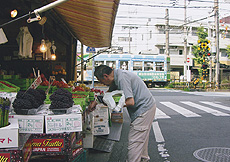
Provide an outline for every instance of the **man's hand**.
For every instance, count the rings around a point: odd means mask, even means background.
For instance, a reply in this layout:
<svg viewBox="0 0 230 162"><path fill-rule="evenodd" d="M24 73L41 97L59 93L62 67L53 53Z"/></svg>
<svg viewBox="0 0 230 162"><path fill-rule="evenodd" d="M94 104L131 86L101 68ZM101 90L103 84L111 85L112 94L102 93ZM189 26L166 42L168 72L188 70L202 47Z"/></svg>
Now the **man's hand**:
<svg viewBox="0 0 230 162"><path fill-rule="evenodd" d="M88 112L91 112L95 110L96 108L97 102L96 101L92 101L88 107Z"/></svg>

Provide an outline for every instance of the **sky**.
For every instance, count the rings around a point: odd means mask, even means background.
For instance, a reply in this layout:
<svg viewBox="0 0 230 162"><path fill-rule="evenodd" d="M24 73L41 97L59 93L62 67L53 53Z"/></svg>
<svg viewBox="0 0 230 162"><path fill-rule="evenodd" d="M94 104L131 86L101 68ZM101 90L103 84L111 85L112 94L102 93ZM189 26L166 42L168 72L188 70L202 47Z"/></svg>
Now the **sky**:
<svg viewBox="0 0 230 162"><path fill-rule="evenodd" d="M115 20L115 23L113 31L113 36L121 33L122 26L134 26L140 28L144 29L154 27L155 22L165 24L165 10L168 9L169 15L169 24L171 25L175 24L179 25L183 25L185 16L184 13L184 6L185 0L120 0L120 2ZM214 15L214 0L186 0L186 7L187 5L186 13L187 21L194 21ZM219 11L220 19L224 17L230 16L230 0L219 0ZM201 21L197 21L197 23L206 23L210 22L214 23L214 16L207 19ZM132 32L135 33L134 29ZM127 31L128 34L128 30Z"/></svg>
<svg viewBox="0 0 230 162"><path fill-rule="evenodd" d="M184 0L120 0L120 2L115 22L115 28L123 25L127 25L146 26L148 21L149 26L154 22L165 22L164 18L165 16L165 11L167 7L169 11L169 20L171 23L184 24ZM187 8L186 13L187 21L192 21L207 17L214 14L214 9L213 11L214 4L214 0L187 0L186 3ZM225 17L230 15L230 0L219 0L219 8L220 8L219 12L220 18ZM214 16L208 20L210 21L214 21Z"/></svg>
<svg viewBox="0 0 230 162"><path fill-rule="evenodd" d="M120 2L117 13L114 26L113 33L112 45L114 46L119 45L128 48L127 43L119 42L118 44L116 36L121 37L117 34L124 34L128 35L128 31L133 36L132 45L132 51L140 51L140 49L135 49L138 43L139 47L147 50L149 45L146 45L146 42L141 42L138 40L143 39L143 34L147 36L151 28L155 28L155 24L165 24L165 19L166 9L168 9L169 15L169 25L183 25L185 20L185 11L184 7L186 1L186 21L189 22L187 26L193 25L197 26L210 24L214 27L215 22L214 11L214 0L120 0ZM225 17L230 16L230 0L219 0L219 19ZM129 30L123 26L129 27L131 26L136 28ZM175 30L182 32L178 27L175 27ZM182 36L178 43L183 41L183 36ZM152 35L160 33L153 33L152 31ZM196 21L196 23L191 23L191 22ZM174 27L169 28L173 29Z"/></svg>

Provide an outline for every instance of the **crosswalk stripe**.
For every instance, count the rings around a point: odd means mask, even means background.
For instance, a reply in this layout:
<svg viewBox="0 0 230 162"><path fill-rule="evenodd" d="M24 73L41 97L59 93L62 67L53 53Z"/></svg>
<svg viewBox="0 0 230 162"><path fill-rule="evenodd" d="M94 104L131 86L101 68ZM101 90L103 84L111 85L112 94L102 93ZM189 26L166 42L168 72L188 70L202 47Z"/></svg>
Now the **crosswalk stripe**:
<svg viewBox="0 0 230 162"><path fill-rule="evenodd" d="M156 113L155 117L156 119L160 119L171 118L171 117L167 115L162 111L158 108L156 109Z"/></svg>
<svg viewBox="0 0 230 162"><path fill-rule="evenodd" d="M197 104L189 101L181 101L181 103L188 105L195 108L199 109L208 113L210 113L216 116L230 116L229 114L221 112L217 110L212 109L208 107Z"/></svg>
<svg viewBox="0 0 230 162"><path fill-rule="evenodd" d="M152 123L153 131L155 135L156 142L164 142L165 141L163 136L161 130L157 121L155 121Z"/></svg>
<svg viewBox="0 0 230 162"><path fill-rule="evenodd" d="M180 106L170 102L159 102L162 104L172 109L177 112L186 117L201 117L201 116L195 113Z"/></svg>
<svg viewBox="0 0 230 162"><path fill-rule="evenodd" d="M215 107L226 110L230 111L230 107L225 106L223 105L217 104L213 102L203 101L199 101L202 103L213 106L214 107Z"/></svg>

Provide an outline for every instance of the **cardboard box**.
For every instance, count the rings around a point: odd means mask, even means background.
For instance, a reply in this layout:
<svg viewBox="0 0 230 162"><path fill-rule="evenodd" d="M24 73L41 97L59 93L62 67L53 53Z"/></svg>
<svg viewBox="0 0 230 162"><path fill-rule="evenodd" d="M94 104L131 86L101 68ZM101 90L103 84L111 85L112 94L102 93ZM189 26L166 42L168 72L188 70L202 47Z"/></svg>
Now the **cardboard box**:
<svg viewBox="0 0 230 162"><path fill-rule="evenodd" d="M63 115L49 115L45 116L45 124L46 132L47 134L56 133L73 132L77 132L82 131L82 114L65 114Z"/></svg>
<svg viewBox="0 0 230 162"><path fill-rule="evenodd" d="M119 123L123 123L123 113L111 113L111 121L114 122Z"/></svg>
<svg viewBox="0 0 230 162"><path fill-rule="evenodd" d="M110 131L109 126L109 122L107 121L102 122L94 123L94 135L108 135Z"/></svg>
<svg viewBox="0 0 230 162"><path fill-rule="evenodd" d="M51 154L64 155L68 154L69 150L76 144L76 133L74 132L70 133L66 133L52 134L33 134L32 137L32 145L33 153L38 155L41 154L47 154L47 155Z"/></svg>
<svg viewBox="0 0 230 162"><path fill-rule="evenodd" d="M43 133L44 131L44 116L42 115L10 115L9 117L9 121L11 121L11 119L16 119L18 120L19 128L19 133L34 133L32 134L39 133Z"/></svg>
<svg viewBox="0 0 230 162"><path fill-rule="evenodd" d="M94 111L94 124L98 125L102 124L106 122L108 122L109 118L109 114L108 107L100 105L101 106L96 107L98 108Z"/></svg>
<svg viewBox="0 0 230 162"><path fill-rule="evenodd" d="M3 162L14 162L19 161L24 162L28 162L30 158L32 153L32 149L31 142L30 134L19 134L19 146L17 147L4 149L0 149L0 161Z"/></svg>
<svg viewBox="0 0 230 162"><path fill-rule="evenodd" d="M83 148L93 148L94 138L94 137L93 133L85 133L83 136Z"/></svg>
<svg viewBox="0 0 230 162"><path fill-rule="evenodd" d="M18 147L18 139L19 131L18 120L16 119L10 121L10 125L9 125L5 127L0 128L0 148L7 148Z"/></svg>
<svg viewBox="0 0 230 162"><path fill-rule="evenodd" d="M103 106L99 105L99 107L97 104L96 110L94 112L94 118L96 119L97 118L101 118L108 119L109 112L108 111L108 107Z"/></svg>

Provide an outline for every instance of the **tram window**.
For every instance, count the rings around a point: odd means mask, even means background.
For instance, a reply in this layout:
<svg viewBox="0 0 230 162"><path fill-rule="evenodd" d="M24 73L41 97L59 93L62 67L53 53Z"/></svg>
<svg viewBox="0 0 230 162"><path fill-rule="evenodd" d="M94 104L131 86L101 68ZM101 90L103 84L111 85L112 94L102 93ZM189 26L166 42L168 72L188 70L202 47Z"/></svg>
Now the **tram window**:
<svg viewBox="0 0 230 162"><path fill-rule="evenodd" d="M114 69L116 68L116 61L106 61L106 65Z"/></svg>
<svg viewBox="0 0 230 162"><path fill-rule="evenodd" d="M140 61L134 61L133 64L133 71L142 71L142 62Z"/></svg>
<svg viewBox="0 0 230 162"><path fill-rule="evenodd" d="M164 71L164 62L156 62L156 71Z"/></svg>
<svg viewBox="0 0 230 162"><path fill-rule="evenodd" d="M145 62L144 63L144 71L152 71L153 69L153 62L147 61Z"/></svg>
<svg viewBox="0 0 230 162"><path fill-rule="evenodd" d="M95 67L99 66L104 64L104 61L95 61Z"/></svg>
<svg viewBox="0 0 230 162"><path fill-rule="evenodd" d="M128 61L120 61L120 69L127 70L128 70Z"/></svg>

